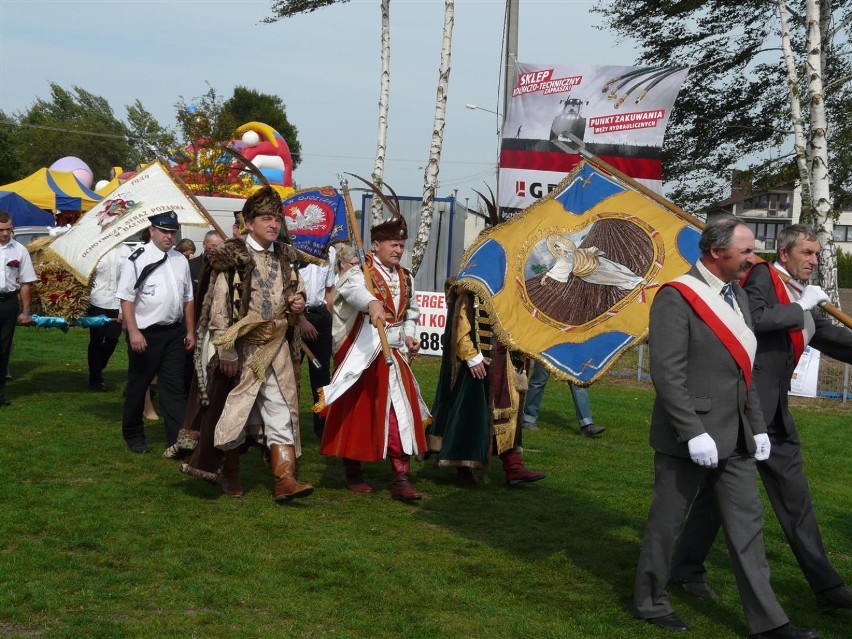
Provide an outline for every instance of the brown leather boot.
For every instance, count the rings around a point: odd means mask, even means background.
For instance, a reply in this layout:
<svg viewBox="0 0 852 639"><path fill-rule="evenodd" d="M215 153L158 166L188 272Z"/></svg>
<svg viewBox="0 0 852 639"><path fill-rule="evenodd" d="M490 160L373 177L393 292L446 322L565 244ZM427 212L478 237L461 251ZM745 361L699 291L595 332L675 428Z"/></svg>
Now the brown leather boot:
<svg viewBox="0 0 852 639"><path fill-rule="evenodd" d="M546 474L530 471L524 466L521 460L521 453L512 451L507 451L499 455L504 469L507 485L514 486L523 483L535 482L545 478Z"/></svg>
<svg viewBox="0 0 852 639"><path fill-rule="evenodd" d="M423 495L414 491L409 481L410 463L409 456L393 458L390 459L393 471L393 477L391 491L391 496L394 500L405 501L416 501L421 499Z"/></svg>
<svg viewBox="0 0 852 639"><path fill-rule="evenodd" d="M364 479L360 461L347 458L343 458L346 486L348 490L361 494L373 493L373 489Z"/></svg>
<svg viewBox="0 0 852 639"><path fill-rule="evenodd" d="M242 497L244 494L240 481L240 451L236 449L226 451L222 471L221 482L223 493L233 497Z"/></svg>
<svg viewBox="0 0 852 639"><path fill-rule="evenodd" d="M314 490L312 485L299 483L295 478L296 464L295 448L291 446L285 446L273 443L270 448L271 458L271 466L275 480L275 487L274 496L276 501L284 502L310 495Z"/></svg>

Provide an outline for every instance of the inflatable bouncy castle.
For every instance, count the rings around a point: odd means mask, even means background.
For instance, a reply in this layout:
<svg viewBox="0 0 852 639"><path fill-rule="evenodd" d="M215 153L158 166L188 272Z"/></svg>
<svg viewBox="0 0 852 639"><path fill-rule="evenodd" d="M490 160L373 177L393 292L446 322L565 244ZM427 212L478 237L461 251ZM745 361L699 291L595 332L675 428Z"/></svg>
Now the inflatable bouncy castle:
<svg viewBox="0 0 852 639"><path fill-rule="evenodd" d="M169 153L167 157L174 171L194 194L231 197L247 197L262 186L260 178L249 171L231 155L215 147L210 147L206 139L198 139ZM288 144L275 128L260 122L249 122L237 128L233 139L227 145L252 163L283 199L294 193L292 178L293 163ZM110 192L119 184L134 176L143 166L134 171L123 171L120 166L113 169L112 182L98 185L98 192L103 194Z"/></svg>

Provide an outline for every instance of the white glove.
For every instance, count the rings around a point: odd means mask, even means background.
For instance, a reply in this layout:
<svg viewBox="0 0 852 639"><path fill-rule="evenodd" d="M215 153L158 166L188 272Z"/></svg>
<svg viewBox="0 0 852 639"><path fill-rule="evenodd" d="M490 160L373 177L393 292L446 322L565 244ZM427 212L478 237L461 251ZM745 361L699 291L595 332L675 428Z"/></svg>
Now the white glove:
<svg viewBox="0 0 852 639"><path fill-rule="evenodd" d="M806 285L800 298L796 301L806 312L829 300L829 298L825 291L820 287L815 285Z"/></svg>
<svg viewBox="0 0 852 639"><path fill-rule="evenodd" d="M756 450L754 454L755 461L764 461L768 459L770 455L771 445L767 433L762 433L754 435L754 439L756 446Z"/></svg>
<svg viewBox="0 0 852 639"><path fill-rule="evenodd" d="M714 468L718 466L718 452L715 442L709 434L704 433L687 441L690 455L693 462L703 467Z"/></svg>

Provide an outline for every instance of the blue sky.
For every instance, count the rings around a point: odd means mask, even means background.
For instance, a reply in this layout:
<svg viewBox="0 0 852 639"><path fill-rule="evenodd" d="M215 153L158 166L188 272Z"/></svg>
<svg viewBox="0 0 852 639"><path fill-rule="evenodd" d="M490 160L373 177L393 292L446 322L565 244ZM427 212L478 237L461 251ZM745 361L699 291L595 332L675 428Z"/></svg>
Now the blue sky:
<svg viewBox="0 0 852 639"><path fill-rule="evenodd" d="M75 85L107 98L118 116L124 118L124 106L138 98L164 125L174 126L174 105L182 95L188 102L207 91L207 82L227 98L237 84L282 97L289 118L298 129L304 159L293 175L300 187L337 183L337 173L352 172L367 176L372 170L377 134L377 111L380 64L380 16L378 0L357 0L270 25L259 22L269 14L269 0L218 1L214 0L0 0L0 108L9 114L27 108L37 97L48 98L51 80L68 89ZM470 188L483 189L484 181L495 187L498 124L495 114L465 109L466 102L499 111L498 88L505 2L501 0L457 0L456 5L448 105L438 195L475 198ZM391 76L389 130L385 179L400 195L420 195L432 131L443 19L442 0L391 0ZM519 53L520 62L579 64L633 64L636 54L630 43L617 43L609 32L596 29L601 19L590 13L593 1L551 0L520 0Z"/></svg>

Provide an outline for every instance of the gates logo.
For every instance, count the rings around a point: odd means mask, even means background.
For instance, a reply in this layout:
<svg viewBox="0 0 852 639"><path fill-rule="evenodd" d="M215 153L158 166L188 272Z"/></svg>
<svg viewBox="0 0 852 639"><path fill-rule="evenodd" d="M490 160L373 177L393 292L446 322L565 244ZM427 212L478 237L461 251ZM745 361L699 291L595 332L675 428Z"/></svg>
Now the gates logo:
<svg viewBox="0 0 852 639"><path fill-rule="evenodd" d="M526 193L526 183L522 180L518 180L516 183L516 197L525 197Z"/></svg>

